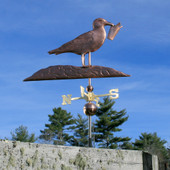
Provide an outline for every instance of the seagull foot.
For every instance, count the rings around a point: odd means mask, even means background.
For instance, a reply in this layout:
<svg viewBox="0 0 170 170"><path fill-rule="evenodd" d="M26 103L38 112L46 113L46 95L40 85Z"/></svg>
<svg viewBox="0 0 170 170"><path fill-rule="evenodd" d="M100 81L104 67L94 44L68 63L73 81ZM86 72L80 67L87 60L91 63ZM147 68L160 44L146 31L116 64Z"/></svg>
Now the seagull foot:
<svg viewBox="0 0 170 170"><path fill-rule="evenodd" d="M86 65L82 66L82 68L85 68L92 67L92 65Z"/></svg>

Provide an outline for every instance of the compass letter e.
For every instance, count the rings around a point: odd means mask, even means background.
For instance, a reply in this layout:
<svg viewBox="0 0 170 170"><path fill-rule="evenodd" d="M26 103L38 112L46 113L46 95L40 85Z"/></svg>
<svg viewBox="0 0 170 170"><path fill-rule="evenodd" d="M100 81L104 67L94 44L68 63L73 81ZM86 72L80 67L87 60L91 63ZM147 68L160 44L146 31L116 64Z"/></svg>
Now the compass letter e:
<svg viewBox="0 0 170 170"><path fill-rule="evenodd" d="M65 96L67 95L62 95L63 101L62 105L71 104L71 96L73 95L69 95Z"/></svg>

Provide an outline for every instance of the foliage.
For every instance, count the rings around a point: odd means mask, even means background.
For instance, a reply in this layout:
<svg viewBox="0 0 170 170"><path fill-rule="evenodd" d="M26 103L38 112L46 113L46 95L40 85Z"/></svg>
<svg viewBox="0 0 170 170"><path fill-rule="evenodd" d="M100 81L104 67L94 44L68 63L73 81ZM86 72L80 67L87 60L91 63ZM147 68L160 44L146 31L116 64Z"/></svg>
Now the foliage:
<svg viewBox="0 0 170 170"><path fill-rule="evenodd" d="M168 153L168 158L170 161L170 145L167 149Z"/></svg>
<svg viewBox="0 0 170 170"><path fill-rule="evenodd" d="M66 144L66 140L67 142L70 138L69 134L65 131L69 130L70 126L74 124L75 120L73 120L71 113L67 113L67 111L66 110L62 110L60 106L59 108L54 108L53 111L54 112L53 115L48 115L50 123L51 124L45 124L46 129L42 130L40 130L41 134L39 137L41 139L48 141L52 141L54 145L55 144L58 145L62 145Z"/></svg>
<svg viewBox="0 0 170 170"><path fill-rule="evenodd" d="M71 136L70 140L68 142L73 146L87 146L88 142L88 122L87 118L83 118L79 113L78 116L75 120L75 125L70 128L70 129L74 130L74 132L73 136Z"/></svg>
<svg viewBox="0 0 170 170"><path fill-rule="evenodd" d="M161 138L157 136L157 133L148 133L144 132L146 133L141 133L141 137L140 135L138 140L137 138L134 143L134 145L135 149L142 150L149 152L149 153L157 155L159 159L161 162L167 159L168 159L168 154L167 150L164 145L167 143L166 141L161 139Z"/></svg>
<svg viewBox="0 0 170 170"><path fill-rule="evenodd" d="M119 131L123 130L118 127L124 123L124 122L128 120L128 116L124 116L126 115L126 111L125 110L117 111L112 109L112 108L115 103L115 102L111 100L107 97L108 98L104 98L104 102L102 103L100 103L100 107L98 110L96 116L97 114L98 119L96 120L95 127L95 141L97 142L99 147L108 148L117 148L122 145L123 145L124 142L127 142L131 139L128 137L123 137L125 138L115 136L115 132L121 132Z"/></svg>
<svg viewBox="0 0 170 170"><path fill-rule="evenodd" d="M167 149L168 154L168 158L167 161L170 168L170 145Z"/></svg>
<svg viewBox="0 0 170 170"><path fill-rule="evenodd" d="M12 140L16 141L27 142L35 142L36 141L35 134L33 134L29 135L28 131L26 126L21 125L22 126L18 126L20 127L16 128L14 132L11 132L12 138Z"/></svg>
<svg viewBox="0 0 170 170"><path fill-rule="evenodd" d="M121 150L122 149L134 150L134 146L132 142L126 141L124 142L120 145Z"/></svg>
<svg viewBox="0 0 170 170"><path fill-rule="evenodd" d="M45 124L45 129L40 131L41 133L40 137L39 138L54 144L61 145L69 144L73 146L87 146L88 142L88 122L86 118L83 118L79 113L77 117L78 118L73 119L72 115L59 107L58 109L54 108L53 111L53 115L48 115L49 117L49 124ZM129 143L130 138L128 137L119 137L115 136L115 133L120 131L123 130L118 127L124 123L124 122L128 120L128 116L126 116L126 112L125 110L117 111L112 109L112 107L116 103L108 98L104 98L104 99L103 103L100 103L100 107L97 112L95 121L93 126L92 127L94 134L92 135L94 139L93 145L98 147L109 148L117 148L132 149L132 144ZM67 131L71 129L70 133Z"/></svg>

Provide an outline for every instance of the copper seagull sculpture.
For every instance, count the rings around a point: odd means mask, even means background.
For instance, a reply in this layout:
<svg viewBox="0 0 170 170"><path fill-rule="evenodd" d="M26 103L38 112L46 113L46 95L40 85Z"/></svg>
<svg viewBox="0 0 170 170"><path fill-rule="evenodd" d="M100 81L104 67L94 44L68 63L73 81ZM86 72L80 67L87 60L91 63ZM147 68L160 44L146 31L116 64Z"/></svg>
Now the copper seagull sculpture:
<svg viewBox="0 0 170 170"><path fill-rule="evenodd" d="M115 25L111 23L102 18L98 18L94 20L93 25L93 30L85 33L70 41L64 44L60 47L55 49L48 52L50 54L55 54L57 55L63 53L74 53L82 56L81 57L83 67L85 67L85 56L88 52L89 62L89 66L91 66L91 52L93 52L99 49L103 44L106 38L106 32L104 26L110 25L108 26L113 26Z"/></svg>

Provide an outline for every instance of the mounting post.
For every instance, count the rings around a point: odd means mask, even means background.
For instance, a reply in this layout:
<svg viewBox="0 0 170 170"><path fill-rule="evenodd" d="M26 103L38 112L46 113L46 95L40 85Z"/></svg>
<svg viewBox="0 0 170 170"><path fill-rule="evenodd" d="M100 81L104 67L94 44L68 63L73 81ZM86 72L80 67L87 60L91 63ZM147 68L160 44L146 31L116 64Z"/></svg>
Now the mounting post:
<svg viewBox="0 0 170 170"><path fill-rule="evenodd" d="M88 116L89 122L88 120L89 124L89 141L88 146L91 147L92 147L92 139L91 126L91 115Z"/></svg>

